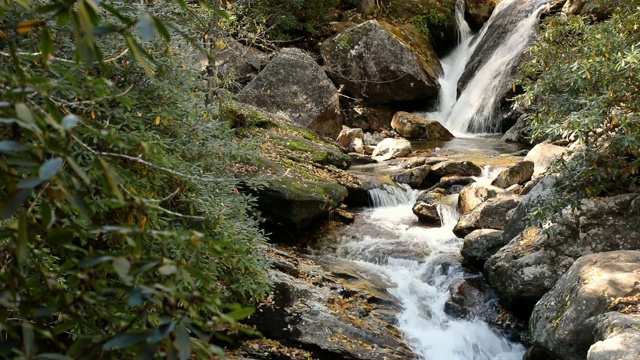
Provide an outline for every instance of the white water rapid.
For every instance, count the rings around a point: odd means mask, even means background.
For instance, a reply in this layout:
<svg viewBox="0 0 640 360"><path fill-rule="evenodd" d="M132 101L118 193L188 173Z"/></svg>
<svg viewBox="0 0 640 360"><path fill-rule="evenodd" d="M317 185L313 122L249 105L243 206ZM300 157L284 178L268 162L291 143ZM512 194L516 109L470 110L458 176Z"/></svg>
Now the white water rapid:
<svg viewBox="0 0 640 360"><path fill-rule="evenodd" d="M503 0L497 5L490 18L478 34L474 36L464 18L464 0L458 0L456 4L456 14L460 43L449 55L441 60L445 75L438 80L441 86L437 111L417 114L423 117L439 121L443 125L457 137L462 137L480 133L495 133L501 130L499 108L500 98L505 95L505 91L510 85L511 75L518 59L525 49L539 20L539 13L547 6L547 1L534 1L530 4L520 4L521 0ZM481 55L489 57L477 70L458 98L457 89L458 82L478 45L493 32L489 29L504 27L505 23L499 24L501 15L506 10L513 12L521 11L520 6L529 9L516 23L509 23L509 32L492 53Z"/></svg>
<svg viewBox="0 0 640 360"><path fill-rule="evenodd" d="M398 319L398 326L419 359L438 360L520 360L525 350L521 345L510 342L484 322L478 319L467 320L450 317L445 311L445 304L450 295L450 285L470 275L460 266L459 253L462 241L451 232L459 216L453 206L442 205L439 210L443 225L438 228L426 228L418 223L411 209L418 191L404 188L389 188L370 192L372 200L385 198L377 207L367 209L360 213L357 222L349 227L338 239L337 256L357 262L361 266L390 280L397 286L389 290L401 303L403 309ZM450 195L450 204L456 204L458 195ZM387 195L380 195L388 189Z"/></svg>

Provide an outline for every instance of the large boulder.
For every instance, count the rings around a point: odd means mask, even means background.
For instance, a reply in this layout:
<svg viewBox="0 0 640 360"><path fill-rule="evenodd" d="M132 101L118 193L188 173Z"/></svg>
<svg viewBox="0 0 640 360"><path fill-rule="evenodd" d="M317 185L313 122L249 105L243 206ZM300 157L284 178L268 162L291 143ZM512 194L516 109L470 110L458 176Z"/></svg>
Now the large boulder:
<svg viewBox="0 0 640 360"><path fill-rule="evenodd" d="M474 182L464 187L460 193L458 199L458 211L463 215L469 212L486 200L497 196L505 192L505 190L491 185L486 185Z"/></svg>
<svg viewBox="0 0 640 360"><path fill-rule="evenodd" d="M244 45L239 42L232 40L220 42L215 52L215 68L216 76L226 82L230 81L234 83L228 88L233 92L238 92L247 84L268 64L269 56L266 54L254 48Z"/></svg>
<svg viewBox="0 0 640 360"><path fill-rule="evenodd" d="M534 163L534 171L532 176L536 178L545 173L553 162L564 155L568 152L567 148L547 143L541 143L533 147L524 159L524 161L530 161Z"/></svg>
<svg viewBox="0 0 640 360"><path fill-rule="evenodd" d="M454 136L441 124L438 121L425 119L407 112L400 111L395 114L391 123L391 127L403 137L409 139L438 140L451 140Z"/></svg>
<svg viewBox="0 0 640 360"><path fill-rule="evenodd" d="M238 101L250 104L267 111L286 116L298 124L305 126L319 134L328 137L335 138L341 130L342 118L339 101L339 95L335 86L322 69L311 56L298 49L292 48L287 48L281 50L275 58L237 95Z"/></svg>
<svg viewBox="0 0 640 360"><path fill-rule="evenodd" d="M396 157L401 157L409 155L411 151L411 145L409 141L405 139L399 138L386 138L379 143L375 148L373 152L372 157L378 160L387 160Z"/></svg>
<svg viewBox="0 0 640 360"><path fill-rule="evenodd" d="M380 129L391 129L391 122L394 112L390 106L372 106L352 105L345 109L345 124L350 127L361 128L364 130L372 131L376 131Z"/></svg>
<svg viewBox="0 0 640 360"><path fill-rule="evenodd" d="M463 238L475 230L482 229L490 229L503 230L508 220L508 213L517 206L521 199L519 195L505 195L496 198L492 198L479 205L469 212L461 216L453 231L456 236Z"/></svg>
<svg viewBox="0 0 640 360"><path fill-rule="evenodd" d="M484 268L490 283L503 303L508 307L525 309L532 306L548 291L552 288L560 276L580 257L587 254L617 250L631 250L640 249L640 194L625 194L614 197L584 200L579 210L565 209L554 225L542 232L535 228L528 228L513 239L486 262Z"/></svg>
<svg viewBox="0 0 640 360"><path fill-rule="evenodd" d="M513 166L506 169L499 173L497 177L493 180L492 185L502 188L508 188L513 185L523 184L530 180L534 172L534 162L525 160Z"/></svg>
<svg viewBox="0 0 640 360"><path fill-rule="evenodd" d="M609 312L601 315L597 319L597 324L594 331L596 343L591 346L587 354L587 360L635 360L640 359L640 314L624 314L617 312Z"/></svg>
<svg viewBox="0 0 640 360"><path fill-rule="evenodd" d="M490 17L496 5L501 0L464 0L465 10L465 19L469 24L473 28L477 30L481 28L487 21Z"/></svg>
<svg viewBox="0 0 640 360"><path fill-rule="evenodd" d="M425 57L418 54L407 42L403 41L401 31L383 22L371 20L344 31L324 42L320 47L325 66L333 80L343 88L343 92L354 98L362 99L371 104L379 104L436 98L439 90L438 78L442 73L442 68L436 56Z"/></svg>
<svg viewBox="0 0 640 360"><path fill-rule="evenodd" d="M599 20L605 19L611 16L613 10L624 2L621 0L567 0L562 10L563 14L592 16Z"/></svg>
<svg viewBox="0 0 640 360"><path fill-rule="evenodd" d="M410 23L418 25L421 32L428 35L430 41L438 52L442 54L451 49L457 44L458 36L455 15L456 0L379 0L389 18L399 23Z"/></svg>
<svg viewBox="0 0 640 360"><path fill-rule="evenodd" d="M302 259L280 250L270 249L269 256L274 266L270 273L274 286L270 301L261 305L247 321L269 339L283 342L304 350L300 352L299 357L280 357L284 359L307 358L314 354L323 354L312 358L320 357L334 359L378 359L401 360L415 357L403 339L395 324L397 315L401 309L398 303L386 290L391 285L374 273L351 262L321 259L316 262L306 258Z"/></svg>
<svg viewBox="0 0 640 360"><path fill-rule="evenodd" d="M503 231L492 229L478 229L465 236L463 245L461 249L461 254L466 262L478 268L482 268L485 262L501 248L507 244L508 240L504 240Z"/></svg>
<svg viewBox="0 0 640 360"><path fill-rule="evenodd" d="M577 260L548 293L544 295L536 305L530 320L530 332L534 346L540 348L552 356L565 360L585 360L590 347L594 342L594 329L603 319L597 316L605 314L616 299L640 292L640 271L638 271L640 262L640 251L614 251L587 255ZM637 348L627 350L637 352Z"/></svg>

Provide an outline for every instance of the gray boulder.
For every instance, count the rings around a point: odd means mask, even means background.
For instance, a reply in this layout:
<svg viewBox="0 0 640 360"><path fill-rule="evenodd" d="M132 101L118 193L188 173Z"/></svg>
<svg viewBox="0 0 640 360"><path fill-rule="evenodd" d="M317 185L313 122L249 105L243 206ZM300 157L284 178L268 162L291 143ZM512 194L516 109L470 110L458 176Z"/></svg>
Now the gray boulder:
<svg viewBox="0 0 640 360"><path fill-rule="evenodd" d="M533 344L555 357L565 360L585 360L590 347L594 342L594 330L597 324L607 320L598 316L606 313L616 298L624 297L630 294L640 292L640 274L638 266L640 262L640 251L615 251L586 255L577 260L548 293L544 295L536 305L530 320L530 332ZM596 356L597 349L605 344L601 344L593 350L592 356ZM629 350L637 352L637 348ZM608 327L606 323L600 326Z"/></svg>
<svg viewBox="0 0 640 360"><path fill-rule="evenodd" d="M640 314L624 314L617 312L609 312L597 317L597 324L594 331L596 343L591 346L587 354L587 360L636 360L640 359Z"/></svg>
<svg viewBox="0 0 640 360"><path fill-rule="evenodd" d="M574 211L566 209L551 227L544 233L535 228L529 228L514 238L487 261L484 267L488 280L505 306L525 308L534 304L548 291L552 288L560 276L580 257L587 254L617 250L631 250L640 249L640 194L626 194L608 198L584 200L580 210Z"/></svg>
<svg viewBox="0 0 640 360"><path fill-rule="evenodd" d="M463 215L469 212L489 198L493 198L505 192L505 190L491 185L485 185L474 182L464 187L459 195L458 202L458 211Z"/></svg>
<svg viewBox="0 0 640 360"><path fill-rule="evenodd" d="M546 173L551 164L557 159L565 155L569 151L564 147L546 143L541 143L533 147L525 157L523 161L530 161L534 163L534 172L532 176L535 178L539 177L543 174Z"/></svg>
<svg viewBox="0 0 640 360"><path fill-rule="evenodd" d="M502 138L502 141L516 143L528 144L528 145L532 144L531 135L527 128L529 124L526 114L519 117L514 125L506 131Z"/></svg>
<svg viewBox="0 0 640 360"><path fill-rule="evenodd" d="M362 99L371 104L381 104L423 99L437 98L439 87L437 79L443 71L436 56L425 57L418 55L408 43L404 41L400 30L386 23L371 20L344 31L324 42L321 46L321 53L328 71L333 80L344 88L343 92L351 97Z"/></svg>
<svg viewBox="0 0 640 360"><path fill-rule="evenodd" d="M341 130L342 120L338 92L335 86L322 69L311 56L298 49L292 48L281 49L277 55L237 96L238 101L250 104L270 112L288 117L293 121L310 129L321 135L335 139Z"/></svg>
<svg viewBox="0 0 640 360"><path fill-rule="evenodd" d="M518 185L523 184L530 180L534 172L534 162L530 161L522 161L515 165L506 169L499 173L495 180L491 184L498 187L506 189L513 185Z"/></svg>
<svg viewBox="0 0 640 360"><path fill-rule="evenodd" d="M517 206L521 199L519 195L505 195L503 196L489 199L476 207L471 211L461 216L453 230L454 234L459 237L463 238L475 230L482 229L490 229L503 230L508 220L508 213Z"/></svg>
<svg viewBox="0 0 640 360"><path fill-rule="evenodd" d="M224 49L220 48L216 49L214 68L217 77L227 81L231 80L234 84L230 88L231 91L236 92L240 91L242 87L249 83L269 62L269 56L266 54L254 48L242 44L233 40L224 41Z"/></svg>
<svg viewBox="0 0 640 360"><path fill-rule="evenodd" d="M491 229L480 229L472 232L465 236L463 245L461 249L461 254L467 263L479 268L481 269L485 262L501 248L507 244L509 240L505 240L503 236L503 231Z"/></svg>
<svg viewBox="0 0 640 360"><path fill-rule="evenodd" d="M528 192L526 189L523 193L524 195L520 203L511 215L509 221L505 227L505 232L504 236L509 240L512 239L521 233L526 227L526 219L529 213L539 206L551 196L554 196L554 190L557 185L558 180L556 176L547 176L540 179L534 184L530 186Z"/></svg>
<svg viewBox="0 0 640 360"><path fill-rule="evenodd" d="M413 188L420 188L430 171L431 167L428 165L423 165L409 169L397 174L392 174L391 177L395 182L409 185Z"/></svg>
<svg viewBox="0 0 640 360"><path fill-rule="evenodd" d="M390 129L391 125L390 124L394 114L394 112L390 106L371 106L353 105L345 108L345 124L350 127L362 128L363 130L370 131L376 131L380 129Z"/></svg>
<svg viewBox="0 0 640 360"><path fill-rule="evenodd" d="M437 121L425 119L407 112L400 111L395 114L391 123L391 127L399 134L403 137L409 139L438 140L450 140L455 137L441 124Z"/></svg>
<svg viewBox="0 0 640 360"><path fill-rule="evenodd" d="M399 138L386 138L377 144L372 154L372 156L374 159L382 161L397 157L401 157L409 155L411 151L411 145L409 141L405 139Z"/></svg>

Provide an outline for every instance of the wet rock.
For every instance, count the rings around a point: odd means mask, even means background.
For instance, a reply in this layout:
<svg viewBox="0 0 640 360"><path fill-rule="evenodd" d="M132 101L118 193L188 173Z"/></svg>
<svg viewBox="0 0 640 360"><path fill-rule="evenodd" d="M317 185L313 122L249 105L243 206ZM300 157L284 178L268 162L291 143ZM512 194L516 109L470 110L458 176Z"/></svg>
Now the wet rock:
<svg viewBox="0 0 640 360"><path fill-rule="evenodd" d="M602 0L598 1L580 0L567 0L567 1L562 9L563 14L592 16L599 20L603 20L611 16L613 10L622 3L622 0Z"/></svg>
<svg viewBox="0 0 640 360"><path fill-rule="evenodd" d="M640 314L623 314L616 312L609 312L597 317L597 324L594 330L596 343L591 346L587 355L587 360L635 360L640 359Z"/></svg>
<svg viewBox="0 0 640 360"><path fill-rule="evenodd" d="M291 48L281 49L277 55L237 96L238 101L249 104L273 113L285 115L293 121L310 129L323 136L334 138L340 133L342 122L338 92L335 86L327 76L322 68L315 62L313 58L299 49Z"/></svg>
<svg viewBox="0 0 640 360"><path fill-rule="evenodd" d="M406 170L400 173L391 175L391 177L395 182L403 184L407 184L415 189L420 188L432 168L428 165L423 165L417 167Z"/></svg>
<svg viewBox="0 0 640 360"><path fill-rule="evenodd" d="M513 185L518 185L523 184L530 180L534 172L534 162L530 161L522 161L515 165L506 169L499 173L495 180L490 184L505 189Z"/></svg>
<svg viewBox="0 0 640 360"><path fill-rule="evenodd" d="M503 231L491 229L480 229L472 232L465 236L463 245L461 249L461 254L467 263L479 269L482 269L482 267L487 260L510 241L503 238Z"/></svg>
<svg viewBox="0 0 640 360"><path fill-rule="evenodd" d="M458 211L463 215L469 212L488 199L493 198L505 192L505 190L495 186L476 183L471 183L463 188L458 199Z"/></svg>
<svg viewBox="0 0 640 360"><path fill-rule="evenodd" d="M376 131L380 129L391 129L391 123L394 113L391 107L385 106L371 106L356 105L345 108L345 124L350 127L354 127L361 128L368 131Z"/></svg>
<svg viewBox="0 0 640 360"><path fill-rule="evenodd" d="M443 126L437 121L425 119L407 112L400 111L396 113L393 118L391 124L392 128L403 137L409 139L438 140L451 140L454 136Z"/></svg>
<svg viewBox="0 0 640 360"><path fill-rule="evenodd" d="M491 15L496 5L501 0L465 0L465 19L469 24L472 28L478 30L484 25Z"/></svg>
<svg viewBox="0 0 640 360"><path fill-rule="evenodd" d="M371 20L345 31L326 41L321 46L321 52L326 66L333 80L344 88L343 92L348 96L364 100L371 104L381 104L433 98L437 97L439 87L437 79L443 71L436 56L429 59L418 55L402 38L399 30L383 22Z"/></svg>
<svg viewBox="0 0 640 360"><path fill-rule="evenodd" d="M453 187L457 188L462 185L463 187L475 182L475 180L471 177L453 177L444 181L441 181L425 190L429 191L440 188L445 189L448 194L456 193Z"/></svg>
<svg viewBox="0 0 640 360"><path fill-rule="evenodd" d="M439 188L422 194L417 200L412 209L413 213L417 216L420 222L432 226L441 226L441 218L437 208L443 204L443 199L446 195L446 189Z"/></svg>
<svg viewBox="0 0 640 360"><path fill-rule="evenodd" d="M617 250L631 250L640 249L640 194L627 194L614 197L584 200L580 210L565 209L546 233L534 228L527 228L485 262L484 270L490 283L505 306L524 309L529 308L554 286L559 277L580 257L587 254ZM507 237L508 230L504 230Z"/></svg>
<svg viewBox="0 0 640 360"><path fill-rule="evenodd" d="M524 159L524 161L531 161L535 164L533 176L535 178L539 177L546 172L551 164L557 159L565 155L569 151L564 147L563 147L546 143L541 143L533 147Z"/></svg>
<svg viewBox="0 0 640 360"><path fill-rule="evenodd" d="M445 304L445 312L450 316L457 318L467 318L481 314L486 311L487 302L490 298L486 292L481 277L469 278L459 279L455 281L450 285L449 290L450 297Z"/></svg>
<svg viewBox="0 0 640 360"><path fill-rule="evenodd" d="M614 318L598 317L605 313L615 298L627 296L628 294L640 292L640 273L637 268L640 261L640 251L614 251L586 255L578 259L558 281L550 291L542 297L535 307L530 322L530 330L533 343L556 357L566 360L581 360L586 358L590 347L594 342L594 330L598 323L605 322L602 326L606 328ZM598 348L605 349L602 343L595 347L592 356L596 356ZM628 350L637 352L637 348Z"/></svg>
<svg viewBox="0 0 640 360"><path fill-rule="evenodd" d="M326 216L340 204L348 195L347 188L332 182L306 181L293 178L283 178L265 179L265 185L256 191L258 207L262 217L271 224L297 232L307 227L317 218Z"/></svg>
<svg viewBox="0 0 640 360"><path fill-rule="evenodd" d="M403 160L401 164L400 165L401 168L405 169L409 169L425 165L428 158L424 157L418 156L417 157L413 157L409 159Z"/></svg>
<svg viewBox="0 0 640 360"><path fill-rule="evenodd" d="M386 160L397 157L401 157L409 155L411 151L411 145L409 141L405 139L399 138L398 139L392 138L386 138L379 143L375 148L372 155L373 158L380 161Z"/></svg>
<svg viewBox="0 0 640 360"><path fill-rule="evenodd" d="M480 176L482 169L472 162L468 161L454 161L452 160L439 163L432 166L432 171L430 175L430 178L438 180L443 177L454 176Z"/></svg>
<svg viewBox="0 0 640 360"><path fill-rule="evenodd" d="M343 126L342 130L338 136L336 141L339 146L348 150L349 151L355 151L361 153L364 151L363 146L363 133L362 129L356 128L348 128ZM361 140L358 143L357 140Z"/></svg>
<svg viewBox="0 0 640 360"><path fill-rule="evenodd" d="M361 165L374 164L378 162L369 156L358 153L350 153L348 154L351 158L351 164L354 165Z"/></svg>
<svg viewBox="0 0 640 360"><path fill-rule="evenodd" d="M400 308L396 300L387 293L386 288L391 286L378 277L354 264L342 261L323 261L322 268L309 259L303 259L280 251L269 256L281 263L289 263L288 268L299 268L299 273L295 275L273 270L271 274L274 284L274 290L269 302L259 306L255 314L251 316L247 322L254 326L268 338L293 344L298 348L305 349L316 358L379 359L407 359L415 356L403 340L401 334L392 324Z"/></svg>

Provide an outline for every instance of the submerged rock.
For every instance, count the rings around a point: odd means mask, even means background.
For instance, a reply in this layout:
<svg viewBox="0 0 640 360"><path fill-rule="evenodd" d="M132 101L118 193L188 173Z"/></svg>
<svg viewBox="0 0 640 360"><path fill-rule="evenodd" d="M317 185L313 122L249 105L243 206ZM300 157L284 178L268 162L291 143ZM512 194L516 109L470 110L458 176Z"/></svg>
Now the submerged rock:
<svg viewBox="0 0 640 360"><path fill-rule="evenodd" d="M270 112L285 115L293 121L310 129L321 135L335 139L341 130L342 120L338 92L335 86L311 56L298 49L292 48L281 49L277 55L237 96L238 101L250 104Z"/></svg>
<svg viewBox="0 0 640 360"><path fill-rule="evenodd" d="M433 98L437 97L439 86L437 79L443 71L436 56L426 58L417 54L408 43L402 40L399 30L386 23L372 20L347 30L324 42L320 48L325 64L333 80L344 88L344 92L351 97L362 99L371 104L381 104Z"/></svg>
<svg viewBox="0 0 640 360"><path fill-rule="evenodd" d="M430 165L424 165L416 167L404 171L400 173L391 175L391 177L395 182L403 184L407 184L415 189L420 188L424 182L431 169Z"/></svg>
<svg viewBox="0 0 640 360"><path fill-rule="evenodd" d="M425 119L407 112L400 111L396 113L393 118L391 124L392 128L403 137L409 139L438 140L451 140L454 136L441 124L438 121Z"/></svg>
<svg viewBox="0 0 640 360"><path fill-rule="evenodd" d="M612 315L598 316L605 313L616 298L627 296L632 293L640 293L640 273L637 268L640 263L640 251L615 251L586 255L578 259L547 294L536 304L530 322L530 331L534 345L541 348L548 353L564 360L582 360L586 358L590 347L594 342L593 331L600 322L604 328L610 327L612 320L620 316ZM623 354L638 353L638 348L625 348L625 346L634 346L632 341L616 350ZM599 349L604 350L605 343L595 346L590 358L596 357ZM636 329L635 334L636 345L638 338Z"/></svg>

